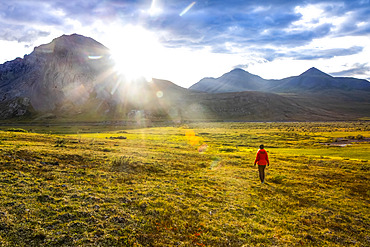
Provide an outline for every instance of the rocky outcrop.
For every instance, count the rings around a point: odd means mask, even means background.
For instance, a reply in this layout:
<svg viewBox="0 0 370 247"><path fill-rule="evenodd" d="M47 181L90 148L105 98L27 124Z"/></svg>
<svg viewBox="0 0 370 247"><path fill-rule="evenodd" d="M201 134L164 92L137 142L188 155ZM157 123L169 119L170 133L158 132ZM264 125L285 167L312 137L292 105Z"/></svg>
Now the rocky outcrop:
<svg viewBox="0 0 370 247"><path fill-rule="evenodd" d="M15 98L3 101L1 105L0 106L0 119L4 119L16 117L26 116L31 114L34 110L30 104L30 102L29 98L15 97Z"/></svg>

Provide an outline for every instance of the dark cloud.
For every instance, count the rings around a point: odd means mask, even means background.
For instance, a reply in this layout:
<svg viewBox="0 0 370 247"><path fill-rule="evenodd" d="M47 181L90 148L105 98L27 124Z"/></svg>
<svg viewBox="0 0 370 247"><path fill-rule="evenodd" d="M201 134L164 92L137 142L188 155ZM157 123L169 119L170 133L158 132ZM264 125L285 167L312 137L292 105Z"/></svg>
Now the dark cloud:
<svg viewBox="0 0 370 247"><path fill-rule="evenodd" d="M268 60L271 61L277 58L282 57L287 57L292 58L296 60L308 60L325 59L329 59L335 57L341 56L345 56L357 54L363 51L363 47L357 46L352 46L354 47L346 48L324 49L319 49L301 50L298 52L293 52L281 53L277 52L273 54L270 54L270 56Z"/></svg>
<svg viewBox="0 0 370 247"><path fill-rule="evenodd" d="M9 25L2 23L0 23L0 40L12 41L23 42L29 43L34 41L41 37L46 37L51 34L50 33L20 25Z"/></svg>
<svg viewBox="0 0 370 247"><path fill-rule="evenodd" d="M292 34L281 30L288 27L295 21L299 20L302 16L294 11L296 7L310 4L325 3L325 14L334 17L341 17L350 11L354 12L352 19L343 24L338 34L351 32L359 35L369 32L370 5L368 0L355 1L313 0L302 1L294 0L287 1L279 0L228 0L196 1L195 5L183 16L178 15L193 1L185 0L157 0L159 7L163 8L163 12L157 16L151 16L148 11L152 4L151 0L128 1L122 0L107 0L103 1L97 0L82 1L48 0L31 0L27 1L9 1L0 7L2 18L18 23L40 23L59 26L65 25L65 17L77 20L87 26L97 19L101 19L109 25L110 21L119 19L123 24L131 23L140 24L152 30L164 32L171 34L163 38L163 42L170 46L181 45L195 46L200 45L212 45L227 42L243 43L260 42L264 43L271 42L275 45L297 45L328 34L331 30L328 26L313 30L304 30ZM55 16L51 10L62 10L66 17ZM361 22L367 22L361 26L355 26Z"/></svg>
<svg viewBox="0 0 370 247"><path fill-rule="evenodd" d="M315 39L329 35L340 36L349 34L356 35L362 35L370 33L369 23L368 19L370 7L365 4L353 4L353 1L327 1L209 1L198 1L188 13L180 17L179 13L188 5L190 1L161 1L166 10L161 15L155 18L141 14L140 18L141 24L151 30L168 33L160 40L168 47L185 46L194 48L201 47L205 45L212 46L215 52L231 52L223 46L226 42L246 46L260 44L287 47L294 47L304 45ZM356 13L348 22L343 24L338 32L334 33L335 27L331 24L324 24L317 27L293 31L288 31L293 22L300 20L302 16L294 10L298 6L304 6L311 3L325 3L325 13L328 18L344 17L350 10Z"/></svg>
<svg viewBox="0 0 370 247"><path fill-rule="evenodd" d="M76 19L84 25L89 25L97 20L112 20L118 16L122 13L133 13L135 9L135 5L124 4L123 0L121 4L119 2L115 3L114 1L101 1L97 0L81 1L61 1L57 0L57 1L52 2L54 8L63 10L67 18ZM109 22L106 23L109 24Z"/></svg>
<svg viewBox="0 0 370 247"><path fill-rule="evenodd" d="M256 39L266 30L275 30L287 27L294 21L298 20L301 16L293 12L293 6L287 9L280 5L269 7L255 5L258 1L232 1L239 4L232 4L228 1L208 1L212 3L197 3L188 13L181 17L177 14L182 10L175 11L173 10L165 14L160 18L154 20L148 19L143 22L149 28L153 30L167 31L171 33L171 37L164 41L168 43L177 42L181 38L187 45L194 46L193 38L197 36L199 44L206 45L220 44L225 42L246 43L250 40L252 41Z"/></svg>
<svg viewBox="0 0 370 247"><path fill-rule="evenodd" d="M65 22L53 14L53 10L47 2L41 1L4 1L0 6L0 10L2 13L0 16L4 23L5 22L16 25L26 25L33 24L54 25L58 26L63 24Z"/></svg>
<svg viewBox="0 0 370 247"><path fill-rule="evenodd" d="M0 40L23 42L28 43L26 46L31 44L34 41L41 37L45 37L51 34L50 32L42 30L37 26L47 26L45 25L64 27L64 20L54 15L55 11L46 1L8 1L0 3Z"/></svg>
<svg viewBox="0 0 370 247"><path fill-rule="evenodd" d="M349 18L341 25L339 31L335 34L338 36L344 36L351 35L355 36L360 35L369 35L370 31L370 23L369 19L370 13L370 7L369 9L361 10L357 11L357 13L352 15L351 18Z"/></svg>
<svg viewBox="0 0 370 247"><path fill-rule="evenodd" d="M275 29L270 31L266 34L257 35L253 38L248 40L248 43L255 44L259 44L263 45L270 44L277 46L281 46L290 47L300 46L306 44L316 38L320 38L325 36L329 33L332 26L329 24L324 24L315 28L301 31L287 31L279 29Z"/></svg>
<svg viewBox="0 0 370 247"><path fill-rule="evenodd" d="M241 47L262 46L267 45L290 48L304 45L315 39L327 36L358 35L368 35L370 31L370 5L368 0L353 1L349 0L308 0L304 1L296 0L268 0L264 1L256 0L227 0L197 1L188 12L180 17L180 13L193 1L185 0L157 0L156 2L163 11L157 15L151 15L149 11L153 0L139 0L135 1L117 0L91 0L87 1L81 0L70 1L60 0L30 0L26 1L8 1L0 5L0 27L9 26L0 32L0 39L24 41L32 40L35 35L47 35L36 27L41 24L54 26L67 33L75 31L65 22L67 18L78 21L83 25L87 26L99 19L108 26L114 21L118 21L124 24L139 24L158 33L163 44L168 47L176 47L185 46L195 49L210 45L215 53L232 53L225 43ZM291 24L303 17L295 11L297 6L303 7L309 4L318 4L323 2L325 9L325 16L334 18L346 16L351 11L351 18L340 26L335 28L330 24L324 24L314 28L309 28L290 31ZM60 11L65 15L56 15L54 11ZM269 56L268 61L275 57ZM13 30L14 34L9 31ZM20 35L22 31L24 35Z"/></svg>
<svg viewBox="0 0 370 247"><path fill-rule="evenodd" d="M347 64L347 66L351 68L337 72L331 73L329 73L333 76L349 76L364 75L368 75L368 73L370 70L370 65L367 63L361 64L357 63L349 66Z"/></svg>

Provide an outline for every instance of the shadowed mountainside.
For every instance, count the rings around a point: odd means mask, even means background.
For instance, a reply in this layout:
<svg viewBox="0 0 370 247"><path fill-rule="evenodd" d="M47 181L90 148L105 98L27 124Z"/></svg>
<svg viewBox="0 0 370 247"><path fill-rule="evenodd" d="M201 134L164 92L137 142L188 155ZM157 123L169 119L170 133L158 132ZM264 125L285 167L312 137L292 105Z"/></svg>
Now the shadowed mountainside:
<svg viewBox="0 0 370 247"><path fill-rule="evenodd" d="M235 69L216 79L214 78L204 78L200 81L189 88L191 90L207 92L212 93L239 92L244 91L263 91L267 86L268 88L269 81L265 80L258 76L251 74L248 72L241 69Z"/></svg>
<svg viewBox="0 0 370 247"><path fill-rule="evenodd" d="M89 100L92 94L96 94L96 97L103 97L108 93L109 75L108 73L112 65L109 59L109 50L99 43L90 38L74 34L69 36L64 35L54 40L50 43L36 47L30 55L26 55L23 59L19 58L1 65L0 66L0 82L1 108L0 117L5 118L16 116L20 116L32 109L33 112L61 112L77 113L82 106ZM16 101L21 102L15 107L21 109L17 111L7 108L9 102Z"/></svg>
<svg viewBox="0 0 370 247"><path fill-rule="evenodd" d="M310 68L310 69L298 76L287 78L280 80L270 81L270 87L265 90L272 92L296 92L305 93L309 92L313 93L317 92L338 90L340 91L349 92L358 90L362 90L370 92L370 83L366 80L362 79L339 77L340 78L333 77L315 68Z"/></svg>
<svg viewBox="0 0 370 247"><path fill-rule="evenodd" d="M189 88L190 90L215 93L250 91L261 91L275 93L287 92L303 93L312 92L310 93L321 92L324 90L335 90L350 91L361 90L370 92L370 82L363 79L340 77L333 77L313 67L300 75L286 78L279 80L267 80L255 75L241 69L235 69L225 74L218 78L204 78Z"/></svg>
<svg viewBox="0 0 370 247"><path fill-rule="evenodd" d="M353 78L339 77L333 77L315 68L311 68L298 76L289 77L279 80L266 80L258 76L249 73L241 69L235 69L218 78L204 78L189 88L191 90L212 93L233 93L247 91L257 91L278 94L292 100L302 106L321 111L321 113L330 112L331 117L335 115L339 118L348 118L368 117L370 110L370 82L366 80Z"/></svg>

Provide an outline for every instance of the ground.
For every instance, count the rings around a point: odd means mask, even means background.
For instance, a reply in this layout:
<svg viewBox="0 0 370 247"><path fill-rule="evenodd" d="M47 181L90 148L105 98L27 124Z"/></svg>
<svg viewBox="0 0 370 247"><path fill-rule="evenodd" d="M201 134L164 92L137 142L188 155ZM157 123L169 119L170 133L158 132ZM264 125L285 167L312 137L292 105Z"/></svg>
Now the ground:
<svg viewBox="0 0 370 247"><path fill-rule="evenodd" d="M118 126L23 126L19 128L2 127L0 134L0 189L2 197L0 204L0 246L370 246L369 198L370 194L370 143L364 140L370 137L370 122L332 123L200 123L168 127L138 128L125 128ZM259 183L257 168L252 166L259 144L265 144L271 164L267 169L266 184ZM326 145L344 140L349 140L346 146Z"/></svg>

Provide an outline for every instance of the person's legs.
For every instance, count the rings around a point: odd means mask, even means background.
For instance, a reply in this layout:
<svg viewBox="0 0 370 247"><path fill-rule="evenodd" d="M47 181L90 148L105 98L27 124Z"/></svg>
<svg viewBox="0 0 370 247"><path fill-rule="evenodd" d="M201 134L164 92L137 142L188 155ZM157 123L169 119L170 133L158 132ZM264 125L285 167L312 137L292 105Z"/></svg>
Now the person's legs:
<svg viewBox="0 0 370 247"><path fill-rule="evenodd" d="M261 183L263 183L265 178L265 173L264 171L266 166L262 165L258 165L259 173L259 177L261 181Z"/></svg>

